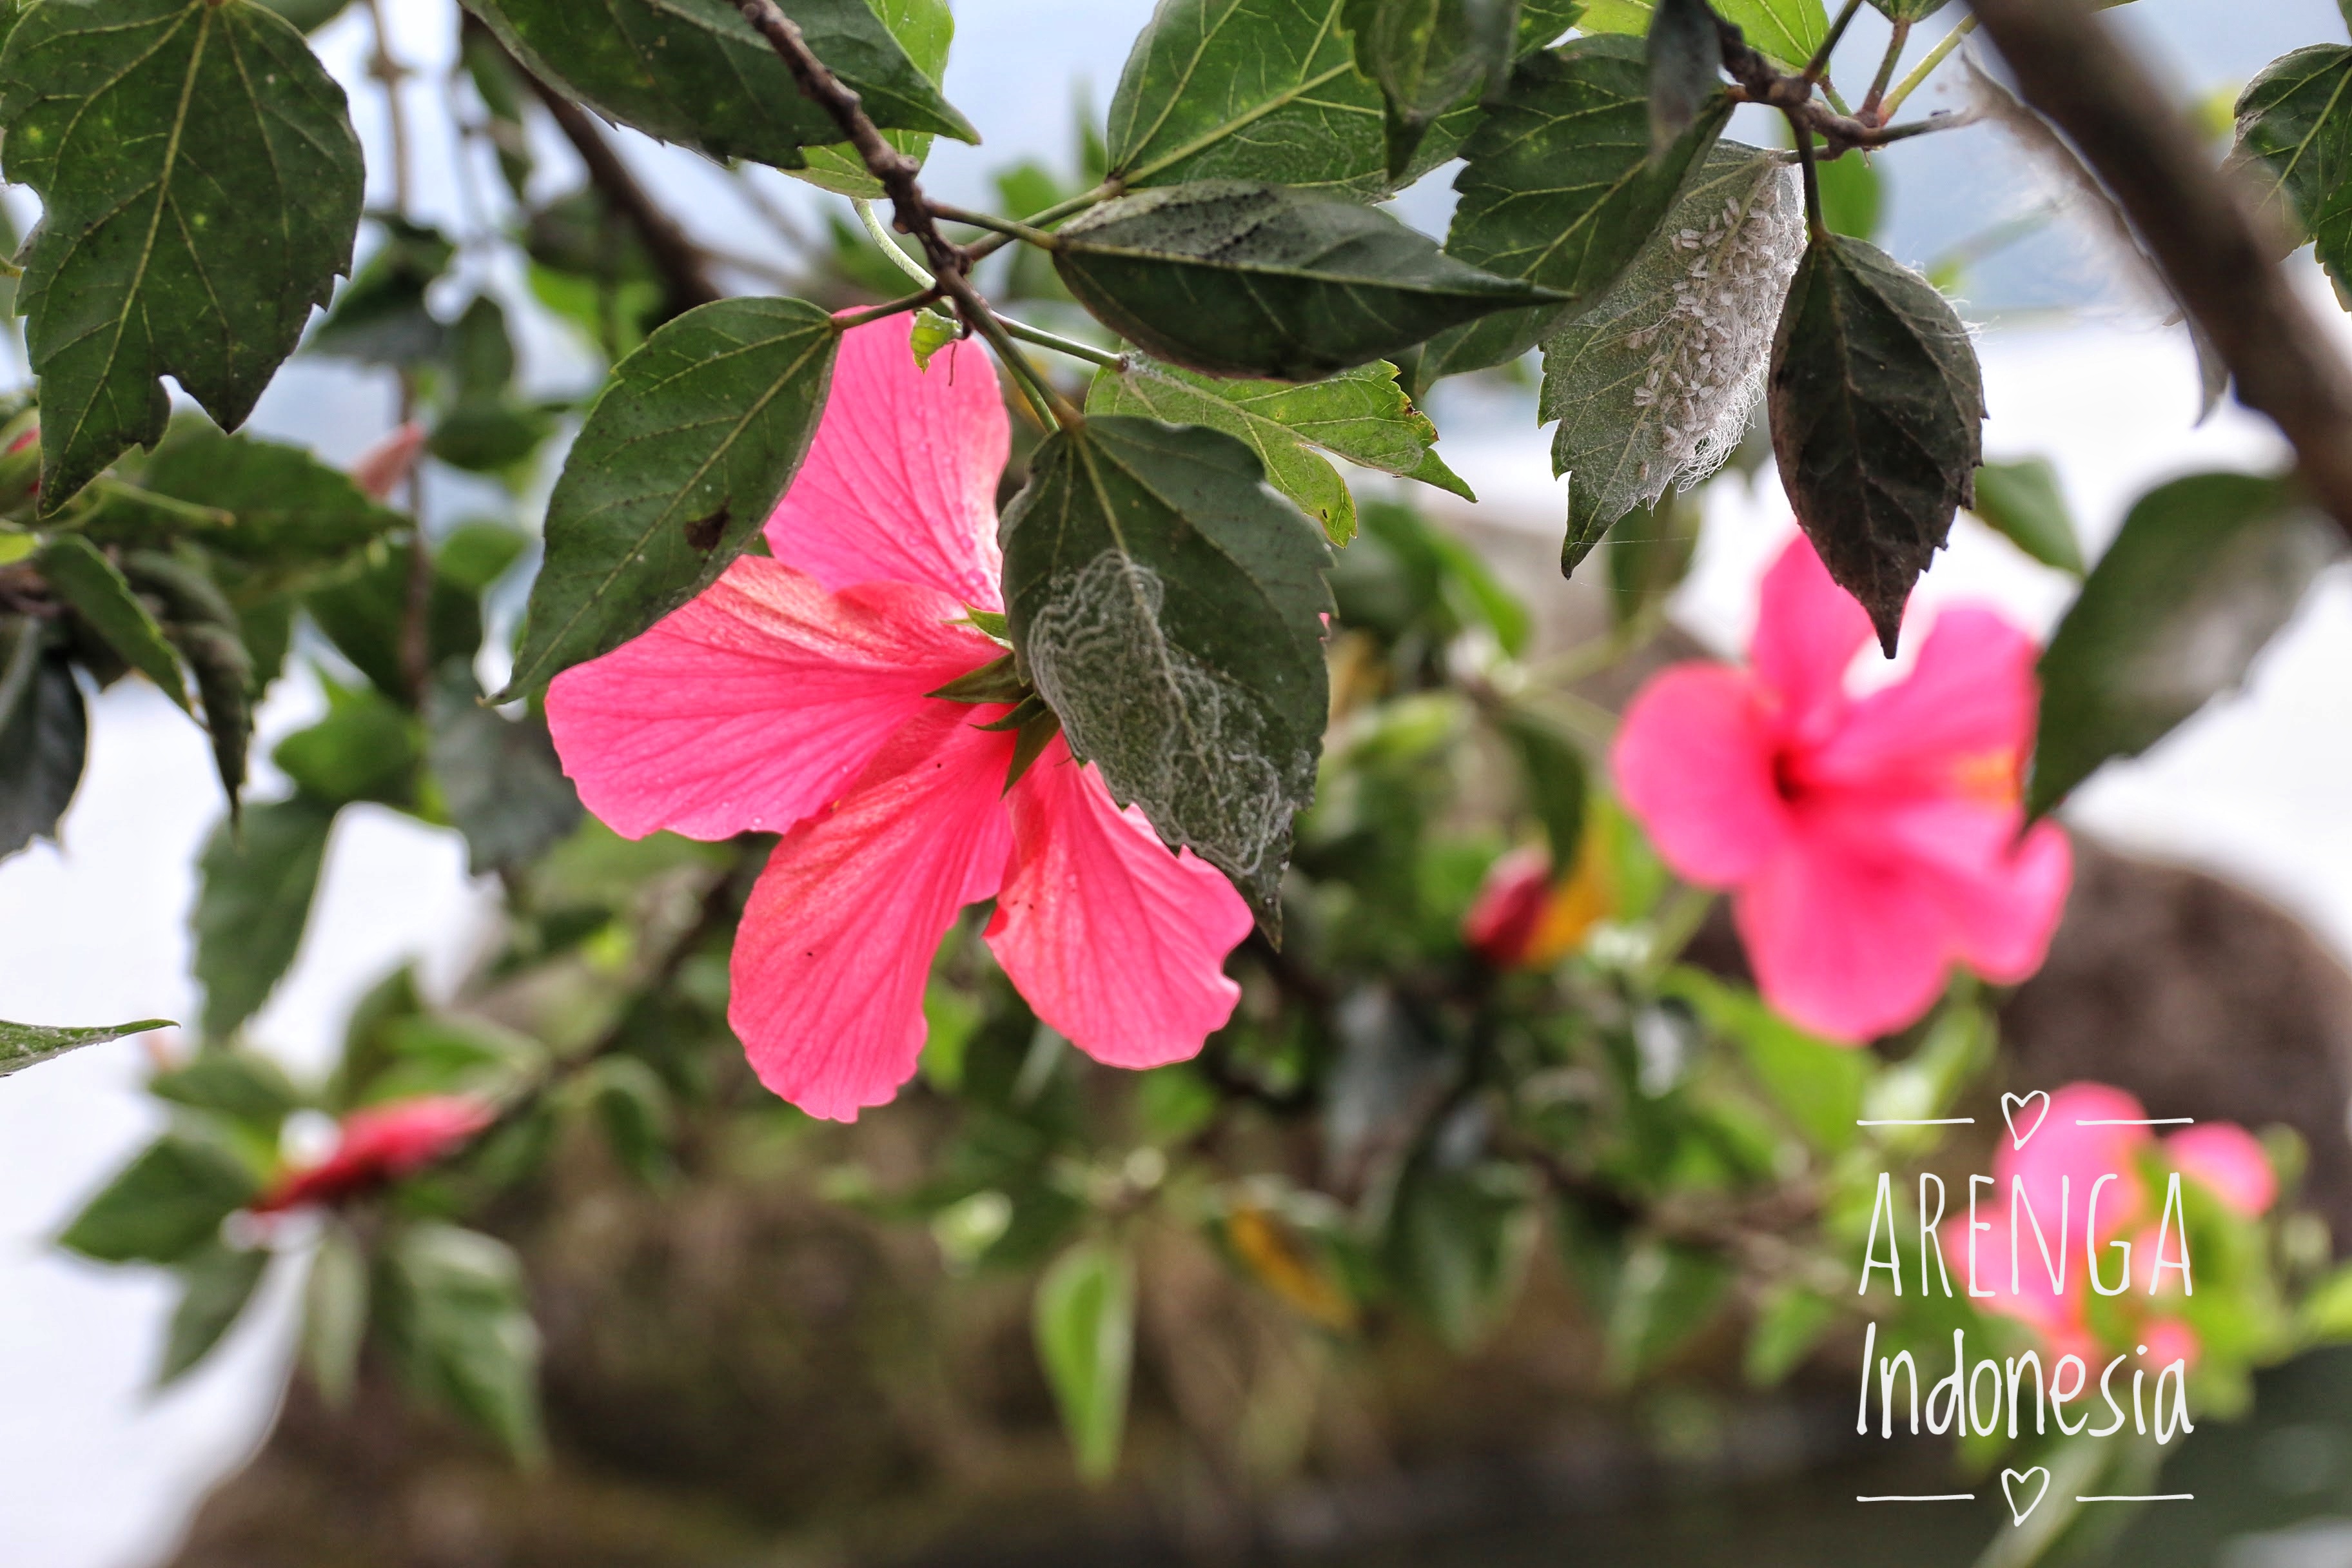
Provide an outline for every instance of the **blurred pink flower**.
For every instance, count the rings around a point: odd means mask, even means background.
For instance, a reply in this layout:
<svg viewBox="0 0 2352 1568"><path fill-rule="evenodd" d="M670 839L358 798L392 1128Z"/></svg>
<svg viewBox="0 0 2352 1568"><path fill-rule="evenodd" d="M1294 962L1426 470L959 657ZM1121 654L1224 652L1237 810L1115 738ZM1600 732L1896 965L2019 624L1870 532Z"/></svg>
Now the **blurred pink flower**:
<svg viewBox="0 0 2352 1568"><path fill-rule="evenodd" d="M927 696L1005 651L968 622L968 609L1001 610L994 498L1009 436L996 374L977 343L951 343L920 371L909 352L910 316L849 330L812 453L765 528L772 559L740 557L711 588L634 641L554 680L546 705L556 745L588 808L626 837L665 829L708 840L763 829L784 835L749 900L734 949L730 1017L763 1083L812 1115L845 1121L890 1099L913 1072L927 1032L922 1003L931 953L965 904L996 899L985 939L1040 1018L1101 1061L1140 1068L1192 1056L1239 999L1221 965L1252 924L1247 907L1223 874L1191 855L1167 850L1139 811L1117 807L1092 765L1078 765L1058 736L1008 793L1014 736L982 729L1009 710Z"/></svg>
<svg viewBox="0 0 2352 1568"><path fill-rule="evenodd" d="M1979 1306L2032 1326L2053 1355L2100 1353L2089 1316L2090 1288L2084 1264L2093 1192L2098 1191L2095 1244L2103 1279L2113 1285L2118 1263L2108 1244L2125 1238L2131 1244L2130 1290L2112 1299L2133 1342L2105 1352L2147 1345L2151 1365L2198 1358L2198 1336L2167 1307L2179 1289L2178 1270L2167 1268L2157 1296L2148 1296L2161 1237L2164 1190L2148 1186L2147 1164L2177 1172L2249 1219L2266 1212L2276 1196L2276 1178L2257 1139L2232 1122L2202 1122L2160 1141L2142 1121L2147 1114L2135 1096L2111 1086L2079 1082L2052 1092L2047 1114L2021 1151L2004 1131L1993 1161L1994 1187L1980 1197L1976 1238L1975 1288L1995 1292ZM1964 1209L1943 1225L1938 1241L1957 1289L1968 1289L1969 1223ZM2010 1221L2011 1180L2021 1176L2025 1193L2012 1286ZM2164 1243L2164 1257L2178 1262L2182 1247L2178 1223ZM2064 1291L2053 1289L2049 1268L2060 1262L2063 1215Z"/></svg>
<svg viewBox="0 0 2352 1568"><path fill-rule="evenodd" d="M412 471L428 437L423 425L412 421L404 423L354 460L349 473L353 482L371 500L385 501Z"/></svg>
<svg viewBox="0 0 2352 1568"><path fill-rule="evenodd" d="M1910 1024L1936 1002L1955 963L2003 984L2023 980L2042 963L2071 880L2071 847L2060 828L2043 822L2023 835L2020 775L2037 715L2033 642L1997 615L1980 608L1949 608L1937 617L1905 679L1860 698L1847 693L1845 673L1872 634L1864 611L1832 582L1808 541L1796 535L1765 577L1748 668L1690 662L1663 671L1634 700L1617 735L1612 764L1625 802L1674 871L1697 885L1735 890L1735 919L1764 997L1790 1018L1830 1038L1857 1043Z"/></svg>
<svg viewBox="0 0 2352 1568"><path fill-rule="evenodd" d="M272 1214L298 1208L335 1205L409 1175L467 1142L494 1120L493 1108L479 1100L461 1095L429 1095L354 1110L341 1122L337 1144L322 1162L286 1173L250 1206L255 1214Z"/></svg>

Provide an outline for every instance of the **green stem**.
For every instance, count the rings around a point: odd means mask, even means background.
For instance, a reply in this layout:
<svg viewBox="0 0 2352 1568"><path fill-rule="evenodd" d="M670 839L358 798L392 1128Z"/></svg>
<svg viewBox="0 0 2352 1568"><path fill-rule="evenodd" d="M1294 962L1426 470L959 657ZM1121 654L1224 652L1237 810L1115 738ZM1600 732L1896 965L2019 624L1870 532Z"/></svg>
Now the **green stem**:
<svg viewBox="0 0 2352 1568"><path fill-rule="evenodd" d="M925 305L937 297L937 287L930 274L896 245L870 200L856 199L853 203L869 234L911 279L925 286L926 293L904 299L843 321L846 327ZM994 316L1008 335L1098 365L1110 366L1119 363L1117 353L999 315ZM956 209L934 205L934 211L950 221L961 223L973 221Z"/></svg>
<svg viewBox="0 0 2352 1568"><path fill-rule="evenodd" d="M1827 70L1831 57L1860 9L1864 0L1846 0L1846 4L1814 56L1801 74L1808 84L1820 82Z"/></svg>
<svg viewBox="0 0 2352 1568"><path fill-rule="evenodd" d="M997 235L1023 241L1050 251L1056 246L1053 236L1030 225L940 203L935 201L930 204L934 213L946 221L991 231Z"/></svg>
<svg viewBox="0 0 2352 1568"><path fill-rule="evenodd" d="M234 511L193 503L161 494L110 476L102 476L92 481L85 494L101 498L111 496L152 509L184 521L206 527L225 528L234 526L237 520Z"/></svg>
<svg viewBox="0 0 2352 1568"><path fill-rule="evenodd" d="M835 318L837 326L844 331L929 305L940 299L940 292L935 286L865 310L840 315Z"/></svg>
<svg viewBox="0 0 2352 1568"><path fill-rule="evenodd" d="M935 288L935 279L923 266L903 251L882 222L873 202L864 198L853 198L853 205L863 225L874 241L903 273L926 289Z"/></svg>
<svg viewBox="0 0 2352 1568"><path fill-rule="evenodd" d="M1878 114L1886 89L1907 43L1912 23L1908 19L1896 21L1893 26L1887 49L1859 112L1865 118Z"/></svg>
<svg viewBox="0 0 2352 1568"><path fill-rule="evenodd" d="M1040 230L1120 194L1123 187L1115 182L1107 182L1086 192L1043 209L1021 220L1022 226ZM998 232L967 248L974 263L1011 243L1013 237Z"/></svg>
<svg viewBox="0 0 2352 1568"><path fill-rule="evenodd" d="M1977 26L1976 17L1970 16L1957 26L1923 58L1917 66L1902 79L1886 96L1878 108L1882 118L1890 119L1902 103L1915 91Z"/></svg>

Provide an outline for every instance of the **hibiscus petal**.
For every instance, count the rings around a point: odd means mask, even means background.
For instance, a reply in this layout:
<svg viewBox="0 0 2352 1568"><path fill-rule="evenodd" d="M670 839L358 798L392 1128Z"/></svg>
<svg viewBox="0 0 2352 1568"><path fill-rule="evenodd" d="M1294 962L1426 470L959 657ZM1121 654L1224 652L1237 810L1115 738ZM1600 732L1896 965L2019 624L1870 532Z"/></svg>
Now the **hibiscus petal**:
<svg viewBox="0 0 2352 1568"><path fill-rule="evenodd" d="M1944 989L1948 967L1945 921L1927 887L1904 866L1851 853L1839 839L1802 823L1760 872L1742 888L1735 905L1735 920L1764 998L1786 1016L1829 1039L1859 1043L1907 1026L1925 1014Z"/></svg>
<svg viewBox="0 0 2352 1568"><path fill-rule="evenodd" d="M2186 1129L2164 1141L2164 1153L2178 1170L2205 1186L2231 1210L2251 1217L2267 1212L2277 1196L2277 1177L2260 1142L2243 1128L2230 1122L2209 1122Z"/></svg>
<svg viewBox="0 0 2352 1568"><path fill-rule="evenodd" d="M886 1103L914 1072L927 1030L921 1005L931 954L963 905L993 894L1003 881L1013 841L1001 794L1014 740L974 728L1002 710L933 701L887 743L835 810L804 823L781 841L749 900L734 948L730 1019L762 1083L813 1116L851 1121L863 1107Z"/></svg>
<svg viewBox="0 0 2352 1568"><path fill-rule="evenodd" d="M1693 663L1669 668L1642 690L1622 718L1612 754L1612 771L1625 805L1646 828L1665 862L1686 879L1711 887L1732 887L1756 873L1789 835L1789 816L1774 783L1771 730L1752 679L1723 666Z"/></svg>
<svg viewBox="0 0 2352 1568"><path fill-rule="evenodd" d="M1948 608L1936 618L1908 677L1853 704L1836 728L1800 761L1798 775L1807 783L1910 790L1956 788L1986 799L2017 799L2019 763L2032 738L2037 714L2036 645L2023 631L1987 609Z"/></svg>
<svg viewBox="0 0 2352 1568"><path fill-rule="evenodd" d="M835 798L890 735L927 705L924 694L995 658L997 646L971 629L948 624L963 612L958 603L929 587L879 583L830 594L814 578L772 560L739 559L712 587L629 644L559 675L549 690L547 715L557 750L588 808L615 831L633 839L661 828L711 840L750 830L782 831Z"/></svg>
<svg viewBox="0 0 2352 1568"><path fill-rule="evenodd" d="M2014 805L1990 806L1962 798L1933 795L1906 799L1825 796L1814 810L1854 851L1906 860L1943 912L1949 954L1996 984L2018 984L2040 968L2064 910L2072 872L2071 843L2061 827L2044 821L2018 839L2021 811Z"/></svg>
<svg viewBox="0 0 2352 1568"><path fill-rule="evenodd" d="M1800 531L1792 537L1761 583L1758 620L1750 643L1749 660L1759 678L1783 703L1784 722L1793 734L1813 734L1844 710L1844 679L1859 650L1874 637L1868 616L1856 601L1834 584L1808 539Z"/></svg>
<svg viewBox="0 0 2352 1568"><path fill-rule="evenodd" d="M1014 788L1010 800L1017 854L986 935L1002 966L1041 1018L1097 1060L1121 1068L1148 1068L1190 1058L1227 1020L1239 997L1239 987L1223 973L1223 960L1254 923L1248 907L1222 873L1188 852L1171 853L1138 808L1118 809L1092 765L1079 765L1058 737Z"/></svg>
<svg viewBox="0 0 2352 1568"><path fill-rule="evenodd" d="M902 313L845 332L827 405L807 460L765 526L774 557L807 571L830 588L879 580L925 584L980 609L1000 610L995 492L1008 452L1008 426L995 369L978 342L953 342L934 355L927 371L915 365L909 343L913 316Z"/></svg>

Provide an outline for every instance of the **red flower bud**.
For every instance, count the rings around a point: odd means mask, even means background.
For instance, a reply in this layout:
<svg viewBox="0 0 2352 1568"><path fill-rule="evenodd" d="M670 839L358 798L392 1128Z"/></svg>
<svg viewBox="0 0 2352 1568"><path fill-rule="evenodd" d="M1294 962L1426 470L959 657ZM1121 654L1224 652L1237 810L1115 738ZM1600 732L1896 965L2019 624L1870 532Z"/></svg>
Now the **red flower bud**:
<svg viewBox="0 0 2352 1568"><path fill-rule="evenodd" d="M355 1110L341 1122L337 1146L321 1163L286 1173L251 1206L255 1214L270 1214L303 1207L334 1205L415 1172L469 1139L494 1120L493 1109L478 1100L461 1095L433 1095Z"/></svg>

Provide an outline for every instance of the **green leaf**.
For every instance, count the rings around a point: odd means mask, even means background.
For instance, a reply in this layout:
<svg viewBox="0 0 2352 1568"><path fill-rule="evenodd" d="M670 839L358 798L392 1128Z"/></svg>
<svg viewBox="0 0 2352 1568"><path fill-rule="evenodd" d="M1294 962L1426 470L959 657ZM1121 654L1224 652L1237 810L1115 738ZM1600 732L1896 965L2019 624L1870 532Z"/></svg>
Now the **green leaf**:
<svg viewBox="0 0 2352 1568"><path fill-rule="evenodd" d="M215 829L200 859L201 885L191 921L195 944L194 974L206 992L202 1027L207 1038L223 1039L261 1006L292 962L308 920L335 814L335 806L299 795L289 800L257 806L245 813L241 832L226 822Z"/></svg>
<svg viewBox="0 0 2352 1568"><path fill-rule="evenodd" d="M1915 21L1927 17L1942 8L1949 0L1872 0L1872 4L1885 16L1894 21ZM2124 0L2105 0L2105 4L2121 4Z"/></svg>
<svg viewBox="0 0 2352 1568"><path fill-rule="evenodd" d="M445 663L428 694L425 710L428 757L451 821L467 838L469 872L477 876L529 862L570 833L580 822L583 811L573 785L564 775L543 717L535 712L512 721L480 703L481 692L467 660Z"/></svg>
<svg viewBox="0 0 2352 1568"><path fill-rule="evenodd" d="M29 8L0 52L0 120L6 179L37 190L46 215L25 253L19 304L43 402L43 509L60 508L125 449L162 437L170 410L160 379L168 374L226 428L240 425L351 258L362 204L362 162L341 91L286 20L249 0L63 0Z"/></svg>
<svg viewBox="0 0 2352 1568"><path fill-rule="evenodd" d="M372 219L385 230L383 240L354 273L306 344L309 352L401 369L438 358L449 346L450 329L427 309L426 292L440 279L456 256L456 247L438 230L392 214L376 214Z"/></svg>
<svg viewBox="0 0 2352 1568"><path fill-rule="evenodd" d="M29 616L13 622L0 618L0 858L16 853L37 837L56 838L58 822L71 802L83 771L87 751L87 714L81 691L64 650L50 648L43 622Z"/></svg>
<svg viewBox="0 0 2352 1568"><path fill-rule="evenodd" d="M947 0L867 0L919 71L936 87L941 85L953 38L954 20ZM869 200L879 199L887 194L848 143L803 149L806 166L793 172L798 179L838 194ZM885 142L920 164L927 157L934 137L928 132L885 132Z"/></svg>
<svg viewBox="0 0 2352 1568"><path fill-rule="evenodd" d="M184 511L142 503L137 496L110 494L87 531L102 541L156 546L183 532L199 541L210 553L266 573L292 573L340 560L404 522L400 514L367 498L347 475L300 447L242 435L227 435L205 420L177 419L139 472L139 490L223 514L219 524L191 531Z"/></svg>
<svg viewBox="0 0 2352 1568"><path fill-rule="evenodd" d="M1740 27L1746 40L1787 67L1803 67L1827 38L1828 17L1823 0L1715 0L1714 10ZM1579 25L1589 34L1648 34L1652 20L1654 0L1591 0Z"/></svg>
<svg viewBox="0 0 2352 1568"><path fill-rule="evenodd" d="M1817 1150L1834 1154L1853 1146L1860 1132L1857 1125L1874 1065L1869 1053L1813 1037L1774 1012L1757 996L1686 966L1671 972L1662 989L1689 1003L1713 1030L1735 1042L1752 1074L1784 1116Z"/></svg>
<svg viewBox="0 0 2352 1568"><path fill-rule="evenodd" d="M1635 507L1619 521L1606 548L1605 563L1612 619L1620 628L1631 627L1657 614L1685 577L1695 557L1704 510L1694 500L1671 488L1654 507Z"/></svg>
<svg viewBox="0 0 2352 1568"><path fill-rule="evenodd" d="M352 1232L341 1222L330 1221L322 1231L305 1285L300 1348L301 1363L331 1409L347 1406L354 1382L368 1315L369 1288L367 1263Z"/></svg>
<svg viewBox="0 0 2352 1568"><path fill-rule="evenodd" d="M2327 44L2297 49L2266 67L2249 85L2238 101L2236 161L2255 176L2264 216L2294 235L2315 239L2317 257L2340 290L2352 288L2352 47Z"/></svg>
<svg viewBox="0 0 2352 1568"><path fill-rule="evenodd" d="M412 1389L437 1401L494 1437L522 1461L536 1462L545 1452L536 1387L541 1337L530 1313L522 1272L511 1249L488 1236L430 1222L405 1228L386 1250L378 1311L394 1363Z"/></svg>
<svg viewBox="0 0 2352 1568"><path fill-rule="evenodd" d="M1712 1321L1729 1291L1736 1272L1719 1258L1692 1247L1645 1237L1633 1246L1620 1271L1605 1325L1609 1373L1613 1382L1630 1384L1662 1365Z"/></svg>
<svg viewBox="0 0 2352 1568"><path fill-rule="evenodd" d="M467 0L468 7L529 69L604 114L661 140L692 147L718 159L748 158L786 169L803 165L803 148L837 142L842 133L828 114L800 92L783 62L729 0L614 0L588 8L569 0ZM979 134L947 101L866 0L793 0L790 13L814 53L858 94L869 117L881 128L932 132L976 143Z"/></svg>
<svg viewBox="0 0 2352 1568"><path fill-rule="evenodd" d="M1278 927L1278 886L1294 813L1310 800L1328 708L1322 617L1333 604L1320 574L1331 557L1318 530L1263 484L1258 459L1234 437L1200 427L1174 428L1127 416L1102 416L1049 437L1032 458L1030 481L1007 510L1001 529L1012 641L1032 682L1059 717L1073 751L1096 763L1116 800L1140 806L1167 842L1193 851L1231 876L1268 929Z"/></svg>
<svg viewBox="0 0 2352 1568"><path fill-rule="evenodd" d="M1891 658L1912 585L1947 540L1957 510L1972 503L1985 410L1977 357L1964 324L1935 288L1863 240L1832 235L1810 245L1789 292L1774 343L1769 395L1774 449L1789 500L1832 576L1864 605Z"/></svg>
<svg viewBox="0 0 2352 1568"><path fill-rule="evenodd" d="M1443 113L1466 100L1499 88L1507 78L1517 53L1518 8L1513 0L1349 0L1343 20L1354 37L1354 58L1359 72L1380 87L1385 109L1386 176L1402 179L1429 129Z"/></svg>
<svg viewBox="0 0 2352 1568"><path fill-rule="evenodd" d="M1874 240L1880 227L1885 204L1883 176L1877 165L1861 153L1851 153L1835 160L1817 163L1816 170L1825 226L1832 232L1865 240Z"/></svg>
<svg viewBox="0 0 2352 1568"><path fill-rule="evenodd" d="M1461 1170L1440 1168L1424 1158L1406 1174L1395 1203L1387 1246L1389 1266L1413 1306L1456 1354L1473 1352L1500 1328L1517 1295L1542 1223L1519 1171L1491 1165Z"/></svg>
<svg viewBox="0 0 2352 1568"><path fill-rule="evenodd" d="M1500 707L1493 716L1496 729L1509 743L1517 763L1528 803L1544 830L1557 878L1576 865L1583 846L1589 784L1584 752L1560 725L1539 710L1523 703Z"/></svg>
<svg viewBox="0 0 2352 1568"><path fill-rule="evenodd" d="M415 700L404 652L415 542L409 539L378 543L327 582L312 588L304 598L312 620L330 642L379 690L408 702ZM478 592L443 571L435 561L426 609L426 658L434 666L452 657L470 658L478 648L484 633Z"/></svg>
<svg viewBox="0 0 2352 1568"><path fill-rule="evenodd" d="M2041 658L2042 711L2027 794L2029 813L2040 816L2109 759L2139 755L2213 698L2242 684L2257 654L2292 616L2315 574L2342 552L2342 538L2289 480L2217 472L2178 479L2150 491L2135 505Z"/></svg>
<svg viewBox="0 0 2352 1568"><path fill-rule="evenodd" d="M1436 430L1397 386L1395 367L1379 363L1303 385L1276 382L1216 380L1132 354L1097 374L1087 395L1088 414L1140 416L1173 425L1200 425L1235 436L1257 452L1270 483L1320 523L1334 544L1346 544L1356 531L1356 509L1345 480L1314 447L1391 474L1420 479L1470 500L1469 490L1435 455Z"/></svg>
<svg viewBox="0 0 2352 1568"><path fill-rule="evenodd" d="M1746 1350L1743 1370L1749 1384L1762 1388L1777 1385L1802 1364L1836 1319L1834 1305L1817 1292L1792 1282L1774 1287L1758 1306Z"/></svg>
<svg viewBox="0 0 2352 1568"><path fill-rule="evenodd" d="M1689 487L1711 474L1743 438L1766 369L1777 313L1804 238L1801 196L1792 173L1769 153L1727 142L1713 148L1654 236L1606 296L1546 338L1539 418L1559 421L1552 446L1554 472L1569 479L1569 520L1562 567L1571 573L1618 520L1637 508L1654 506L1669 486Z"/></svg>
<svg viewBox="0 0 2352 1568"><path fill-rule="evenodd" d="M175 1263L216 1241L222 1220L257 1196L260 1184L252 1169L225 1144L189 1131L174 1131L152 1143L88 1204L58 1239L63 1247L101 1262Z"/></svg>
<svg viewBox="0 0 2352 1568"><path fill-rule="evenodd" d="M273 752L273 762L304 795L322 804L336 805L368 801L412 810L417 801L417 770L423 752L415 719L398 704L369 685L349 688L321 677L330 709L321 721L285 738Z"/></svg>
<svg viewBox="0 0 2352 1568"><path fill-rule="evenodd" d="M1418 384L1426 386L1438 376L1507 363L1533 347L1546 327L1604 294L1635 258L1674 204L1686 174L1711 149L1731 109L1727 99L1717 95L1666 152L1652 155L1646 58L1640 40L1606 36L1581 38L1528 58L1464 149L1465 165L1454 183L1460 198L1447 239L1447 252L1487 271L1528 280L1563 295L1567 303L1500 315L1432 341Z"/></svg>
<svg viewBox="0 0 2352 1568"><path fill-rule="evenodd" d="M303 1103L303 1096L275 1060L254 1051L209 1048L183 1065L156 1074L149 1082L149 1093L165 1101L224 1118L260 1133L274 1149L285 1118Z"/></svg>
<svg viewBox="0 0 2352 1568"><path fill-rule="evenodd" d="M162 628L192 673L233 823L239 813L250 738L254 666L243 640L241 621L206 569L202 556L187 552L131 551L123 554L122 568L132 587L157 599L163 608Z"/></svg>
<svg viewBox="0 0 2352 1568"><path fill-rule="evenodd" d="M616 1055L603 1058L591 1068L586 1081L591 1101L614 1155L629 1171L648 1186L660 1187L676 1173L670 1149L675 1118L669 1092L653 1068L638 1058Z"/></svg>
<svg viewBox="0 0 2352 1568"><path fill-rule="evenodd" d="M194 1368L210 1353L241 1315L261 1280L273 1254L264 1249L236 1250L215 1241L176 1264L173 1270L182 1279L182 1294L172 1319L155 1382L158 1388L170 1385Z"/></svg>
<svg viewBox="0 0 2352 1568"><path fill-rule="evenodd" d="M174 1026L171 1020L149 1019L121 1025L99 1026L60 1026L30 1025L0 1021L0 1077L5 1077L83 1047Z"/></svg>
<svg viewBox="0 0 2352 1568"><path fill-rule="evenodd" d="M2045 458L2036 458L2011 463L1982 465L1976 473L1973 513L2036 561L2080 578L2087 570L2055 468Z"/></svg>
<svg viewBox="0 0 2352 1568"><path fill-rule="evenodd" d="M349 5L351 0L260 0L261 4L277 12L303 33L313 32L338 16Z"/></svg>
<svg viewBox="0 0 2352 1568"><path fill-rule="evenodd" d="M192 710L178 658L149 607L139 599L119 568L80 534L63 534L52 540L39 555L39 570L51 587L126 663L150 679L184 711Z"/></svg>
<svg viewBox="0 0 2352 1568"><path fill-rule="evenodd" d="M1721 43L1708 0L1658 0L1645 39L1649 80L1651 137L1653 153L1664 153L1693 124L1722 84Z"/></svg>
<svg viewBox="0 0 2352 1568"><path fill-rule="evenodd" d="M1208 374L1307 381L1390 355L1450 327L1549 296L1521 281L1492 276L1447 256L1436 244L1385 214L1336 195L1246 182L1212 181L1141 192L1098 206L1060 230L1053 244L1055 269L1076 297L1100 320L1158 357Z"/></svg>
<svg viewBox="0 0 2352 1568"><path fill-rule="evenodd" d="M1116 1470L1123 1436L1133 1356L1135 1302L1134 1264L1124 1249L1105 1243L1082 1243L1062 1253L1039 1279L1032 1321L1038 1357L1054 1394L1080 1476L1090 1483L1104 1483Z"/></svg>
<svg viewBox="0 0 2352 1568"><path fill-rule="evenodd" d="M502 702L542 685L561 670L619 647L702 591L752 542L806 455L825 402L840 336L828 314L801 300L736 299L699 307L666 324L621 364L593 406L548 506L546 557L531 592L525 632Z"/></svg>

